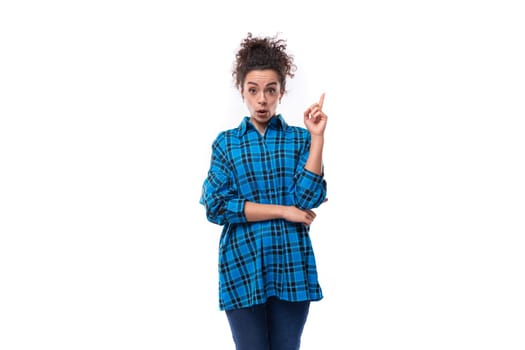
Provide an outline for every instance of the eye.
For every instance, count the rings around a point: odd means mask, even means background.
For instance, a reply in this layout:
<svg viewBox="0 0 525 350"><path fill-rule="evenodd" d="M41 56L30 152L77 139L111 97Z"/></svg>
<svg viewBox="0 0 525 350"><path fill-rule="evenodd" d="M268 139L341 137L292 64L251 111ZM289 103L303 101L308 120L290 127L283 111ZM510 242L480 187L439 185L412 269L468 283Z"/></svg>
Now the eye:
<svg viewBox="0 0 525 350"><path fill-rule="evenodd" d="M268 92L270 95L275 95L276 93L276 89L274 88L270 88L269 87Z"/></svg>
<svg viewBox="0 0 525 350"><path fill-rule="evenodd" d="M248 92L253 95L254 94L256 94L256 89L254 88L250 88L249 87Z"/></svg>

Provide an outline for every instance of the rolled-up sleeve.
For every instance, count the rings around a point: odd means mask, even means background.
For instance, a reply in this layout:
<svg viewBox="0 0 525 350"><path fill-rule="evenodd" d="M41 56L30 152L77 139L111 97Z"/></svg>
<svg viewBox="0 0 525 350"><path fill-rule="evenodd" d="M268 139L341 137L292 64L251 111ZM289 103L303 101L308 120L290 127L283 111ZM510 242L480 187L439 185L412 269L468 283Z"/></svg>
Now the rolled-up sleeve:
<svg viewBox="0 0 525 350"><path fill-rule="evenodd" d="M310 139L308 133L295 172L294 179L291 190L291 193L293 193L295 206L302 209L313 209L318 207L325 201L327 193L327 184L324 178L324 172L320 175L305 169L305 166L309 155Z"/></svg>
<svg viewBox="0 0 525 350"><path fill-rule="evenodd" d="M326 198L327 190L326 180L325 182L323 175L319 175L307 170L303 168L296 173L294 193L295 204L298 208L305 209L311 209L319 207L323 203Z"/></svg>
<svg viewBox="0 0 525 350"><path fill-rule="evenodd" d="M226 156L224 149L224 139L220 136L213 142L212 151L211 163L208 175L203 184L200 202L205 207L207 219L211 222L219 225L223 225L227 223L241 223L246 222L246 218L244 214L244 206L245 200L239 197L235 179L233 177L231 165Z"/></svg>

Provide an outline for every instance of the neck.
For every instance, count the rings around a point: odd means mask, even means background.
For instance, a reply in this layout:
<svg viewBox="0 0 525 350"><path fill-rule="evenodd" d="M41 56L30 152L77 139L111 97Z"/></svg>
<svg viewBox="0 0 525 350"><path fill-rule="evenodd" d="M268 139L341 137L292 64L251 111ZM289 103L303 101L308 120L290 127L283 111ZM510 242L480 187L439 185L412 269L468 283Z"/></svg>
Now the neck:
<svg viewBox="0 0 525 350"><path fill-rule="evenodd" d="M254 127L258 130L261 135L264 135L266 127L267 127L267 123L265 124L259 123L255 120L252 118L250 118L250 121Z"/></svg>

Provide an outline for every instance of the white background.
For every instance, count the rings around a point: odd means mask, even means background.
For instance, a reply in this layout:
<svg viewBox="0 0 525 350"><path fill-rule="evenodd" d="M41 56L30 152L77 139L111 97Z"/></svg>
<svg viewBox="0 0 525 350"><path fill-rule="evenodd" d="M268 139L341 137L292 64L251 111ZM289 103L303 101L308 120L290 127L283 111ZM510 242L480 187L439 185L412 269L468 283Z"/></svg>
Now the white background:
<svg viewBox="0 0 525 350"><path fill-rule="evenodd" d="M301 125L302 111L326 91L325 110L329 117L325 150L325 168L330 200L320 208L311 232L325 299L312 305L301 349L506 349L525 349L524 158L525 14L516 1L417 1L226 2L106 1L2 1L0 8L0 349L29 349L233 349L229 328L217 300L217 245L221 227L208 223L198 200L209 163L212 140L220 130L237 126L246 111L230 77L235 51L246 33L272 35L281 32L299 68L280 109L290 124Z"/></svg>

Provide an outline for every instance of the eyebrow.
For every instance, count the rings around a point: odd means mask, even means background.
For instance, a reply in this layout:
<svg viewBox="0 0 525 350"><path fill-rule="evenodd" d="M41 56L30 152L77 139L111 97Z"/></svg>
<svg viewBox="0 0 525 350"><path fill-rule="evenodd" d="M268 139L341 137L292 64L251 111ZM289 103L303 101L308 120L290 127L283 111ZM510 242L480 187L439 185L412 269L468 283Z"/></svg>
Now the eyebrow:
<svg viewBox="0 0 525 350"><path fill-rule="evenodd" d="M266 86L268 87L269 86L277 85L277 82L272 82L270 84L269 82ZM247 82L247 84L249 84L253 85L258 86L258 84L254 82L249 82L251 81Z"/></svg>

